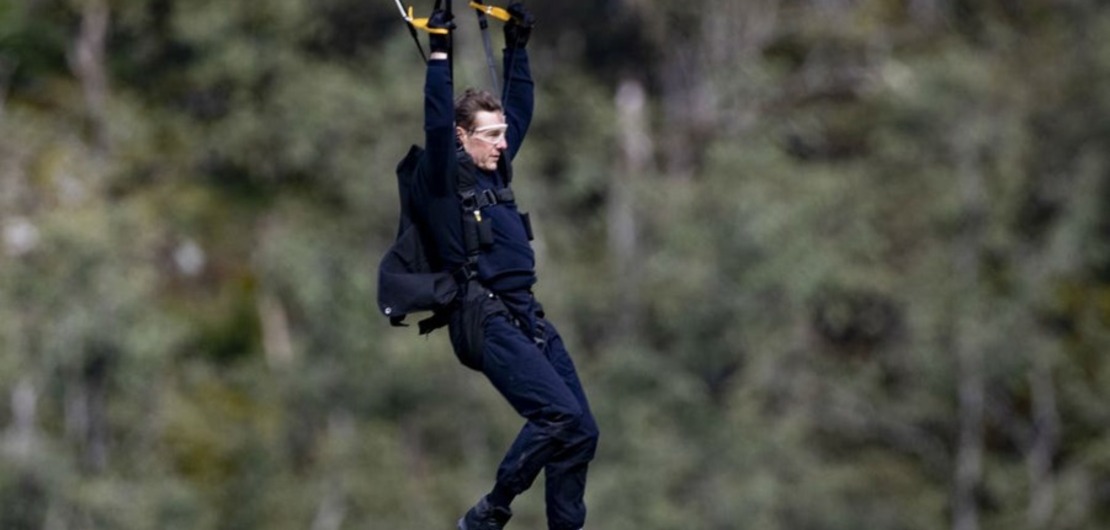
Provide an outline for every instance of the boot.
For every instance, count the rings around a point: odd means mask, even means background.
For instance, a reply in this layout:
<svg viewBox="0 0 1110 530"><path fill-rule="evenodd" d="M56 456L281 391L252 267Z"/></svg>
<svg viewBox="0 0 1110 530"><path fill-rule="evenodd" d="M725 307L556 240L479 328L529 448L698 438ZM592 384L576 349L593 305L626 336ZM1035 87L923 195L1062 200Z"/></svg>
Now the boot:
<svg viewBox="0 0 1110 530"><path fill-rule="evenodd" d="M510 509L506 507L492 506L484 496L480 501L467 512L458 522L457 526L458 530L502 530L513 514Z"/></svg>

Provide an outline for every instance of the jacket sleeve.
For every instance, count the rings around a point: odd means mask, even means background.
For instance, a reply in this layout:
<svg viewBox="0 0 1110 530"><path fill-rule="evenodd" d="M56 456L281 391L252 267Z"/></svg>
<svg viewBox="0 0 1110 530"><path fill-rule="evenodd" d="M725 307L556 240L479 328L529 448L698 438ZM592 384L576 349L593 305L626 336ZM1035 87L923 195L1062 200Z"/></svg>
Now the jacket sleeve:
<svg viewBox="0 0 1110 530"><path fill-rule="evenodd" d="M514 158L519 150L529 127L533 115L534 105L534 83L531 77L528 56L525 49L506 49L504 53L504 71L507 72L505 101L506 119L508 124L507 139L510 159Z"/></svg>
<svg viewBox="0 0 1110 530"><path fill-rule="evenodd" d="M427 64L425 88L425 114L424 119L425 141L425 164L421 172L429 192L436 197L455 193L455 172L457 167L456 144L454 125L453 90L449 62L445 60L430 60Z"/></svg>

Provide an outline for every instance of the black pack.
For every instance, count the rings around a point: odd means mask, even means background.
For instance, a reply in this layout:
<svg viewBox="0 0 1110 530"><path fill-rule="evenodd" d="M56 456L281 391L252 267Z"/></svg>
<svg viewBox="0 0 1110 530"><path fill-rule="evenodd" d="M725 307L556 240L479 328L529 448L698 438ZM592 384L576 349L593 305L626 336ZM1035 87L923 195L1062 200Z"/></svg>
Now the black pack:
<svg viewBox="0 0 1110 530"><path fill-rule="evenodd" d="M491 222L480 214L482 209L515 201L513 191L507 186L494 190L477 188L476 167L465 152L458 153L460 160L458 168L458 197L461 210L464 246L467 253L467 262L456 271L442 271L435 267L436 262L427 250L431 243L428 233L412 216L412 188L424 149L414 145L399 163L396 170L400 200L400 214L396 239L384 255L379 266L378 283L378 307L394 326L405 326L404 319L409 313L431 311L433 315L418 322L420 333L425 334L449 323L451 314L460 304L461 292L471 283L476 273L478 256L494 243ZM511 180L512 170L505 156L498 161L498 173L505 176L506 185ZM523 212L520 216L529 240L533 238L529 216Z"/></svg>
<svg viewBox="0 0 1110 530"><path fill-rule="evenodd" d="M435 271L426 249L429 242L424 230L413 220L411 213L411 189L423 149L414 145L398 164L396 170L398 189L400 197L400 214L396 239L386 252L379 265L377 301L381 312L390 319L390 323L395 326L405 326L404 319L410 313L431 311L434 315L418 322L420 333L425 334L447 323L447 315L455 304L459 288L458 282L451 272Z"/></svg>

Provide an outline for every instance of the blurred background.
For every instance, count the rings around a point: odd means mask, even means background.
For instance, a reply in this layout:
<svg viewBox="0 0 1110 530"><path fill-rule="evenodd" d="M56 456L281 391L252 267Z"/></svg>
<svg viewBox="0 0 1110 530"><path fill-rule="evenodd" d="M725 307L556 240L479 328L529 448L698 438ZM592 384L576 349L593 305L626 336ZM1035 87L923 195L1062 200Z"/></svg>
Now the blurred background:
<svg viewBox="0 0 1110 530"><path fill-rule="evenodd" d="M1110 529L1110 99L1110 4L1102 0L525 0L539 21L530 46L537 88L536 118L516 166L515 190L537 229L538 295L571 347L603 434L587 492L593 530ZM496 464L521 422L481 376L457 364L443 330L423 339L411 328L391 329L375 307L377 261L394 234L398 209L393 165L421 137L423 64L391 0L0 0L0 529L444 530L491 485ZM488 84L475 17L458 2L456 87ZM514 529L543 528L542 481L515 505Z"/></svg>

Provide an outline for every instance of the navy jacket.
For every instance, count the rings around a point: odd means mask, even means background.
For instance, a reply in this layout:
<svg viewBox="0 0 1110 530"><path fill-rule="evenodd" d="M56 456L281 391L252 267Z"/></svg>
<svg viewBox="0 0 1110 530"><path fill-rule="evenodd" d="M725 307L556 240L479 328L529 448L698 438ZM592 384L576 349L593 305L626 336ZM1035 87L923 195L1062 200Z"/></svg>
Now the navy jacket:
<svg viewBox="0 0 1110 530"><path fill-rule="evenodd" d="M432 60L428 62L425 86L425 152L417 170L413 201L414 218L430 233L431 248L441 270L456 270L466 262L466 252L463 238L462 209L457 191L459 164L473 164L458 145L455 134L452 80L448 60ZM534 256L525 227L515 204L503 202L483 209L482 217L492 224L494 240L491 247L478 256L478 280L495 292L504 293L526 291L536 282ZM486 171L474 168L478 178L478 189L499 189L508 185L507 167L520 148L532 117L534 87L525 50L506 50L504 60L507 70L511 62L512 70L508 77L509 92L505 102L508 151L497 171Z"/></svg>

